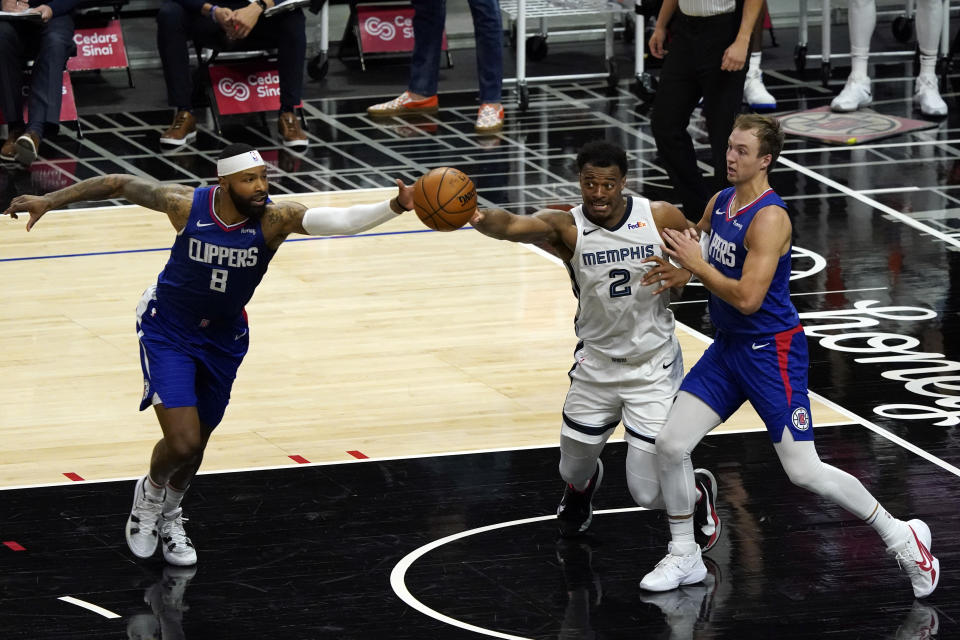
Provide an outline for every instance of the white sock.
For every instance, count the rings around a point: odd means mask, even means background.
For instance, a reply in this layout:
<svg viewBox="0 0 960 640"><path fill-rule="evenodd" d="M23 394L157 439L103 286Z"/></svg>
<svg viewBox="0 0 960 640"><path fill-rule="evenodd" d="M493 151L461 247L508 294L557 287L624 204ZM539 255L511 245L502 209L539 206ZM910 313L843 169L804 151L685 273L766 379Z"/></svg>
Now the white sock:
<svg viewBox="0 0 960 640"><path fill-rule="evenodd" d="M868 64L869 48L851 47L851 70L850 77L860 79L868 78Z"/></svg>
<svg viewBox="0 0 960 640"><path fill-rule="evenodd" d="M755 75L760 74L760 64L762 55L760 51L751 53L749 62L748 75Z"/></svg>
<svg viewBox="0 0 960 640"><path fill-rule="evenodd" d="M148 474L146 481L143 484L145 495L155 501L164 499L164 487L156 484Z"/></svg>
<svg viewBox="0 0 960 640"><path fill-rule="evenodd" d="M851 44L851 78L868 78L867 66L870 42L876 23L876 13L875 0L850 0L848 24L849 28L849 37Z"/></svg>
<svg viewBox="0 0 960 640"><path fill-rule="evenodd" d="M693 522L693 517L677 518L668 515L668 523L673 545L673 551L675 555L689 555L695 552L697 545L694 537Z"/></svg>
<svg viewBox="0 0 960 640"><path fill-rule="evenodd" d="M904 534L904 529L907 525L902 521L895 518L881 506L878 501L872 514L864 521L875 529L888 548L899 542L900 542Z"/></svg>
<svg viewBox="0 0 960 640"><path fill-rule="evenodd" d="M189 487L182 490L178 490L168 483L166 489L166 495L164 501L163 512L165 515L173 512L180 507L181 502L186 492Z"/></svg>
<svg viewBox="0 0 960 640"><path fill-rule="evenodd" d="M936 65L937 59L936 55L928 55L920 54L920 68L919 75L926 75L935 78L936 74Z"/></svg>

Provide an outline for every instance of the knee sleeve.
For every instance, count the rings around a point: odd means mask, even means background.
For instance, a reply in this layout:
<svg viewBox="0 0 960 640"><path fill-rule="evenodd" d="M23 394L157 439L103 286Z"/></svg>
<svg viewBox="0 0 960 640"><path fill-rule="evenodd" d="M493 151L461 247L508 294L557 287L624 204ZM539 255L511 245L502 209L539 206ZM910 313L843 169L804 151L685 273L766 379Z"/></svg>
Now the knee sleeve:
<svg viewBox="0 0 960 640"><path fill-rule="evenodd" d="M630 445L627 452L626 473L628 488L633 499L638 506L650 509L663 509L664 506L660 486L657 458L655 452L646 450Z"/></svg>
<svg viewBox="0 0 960 640"><path fill-rule="evenodd" d="M559 465L560 476L565 482L579 489L583 488L595 472L598 458L605 444L587 444L566 436L561 436L561 457Z"/></svg>

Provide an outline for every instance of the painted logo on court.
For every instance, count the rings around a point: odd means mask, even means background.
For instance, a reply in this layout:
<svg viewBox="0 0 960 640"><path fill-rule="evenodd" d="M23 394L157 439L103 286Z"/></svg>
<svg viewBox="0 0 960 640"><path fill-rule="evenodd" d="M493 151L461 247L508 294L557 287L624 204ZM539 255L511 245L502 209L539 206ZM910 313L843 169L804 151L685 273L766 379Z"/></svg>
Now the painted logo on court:
<svg viewBox="0 0 960 640"><path fill-rule="evenodd" d="M786 115L778 118L785 133L840 144L854 144L900 134L910 131L932 127L935 123L887 115L864 109L851 114L832 112L828 106Z"/></svg>
<svg viewBox="0 0 960 640"><path fill-rule="evenodd" d="M791 418L793 426L800 431L806 431L810 426L810 421L808 411L803 407L798 407L793 412Z"/></svg>
<svg viewBox="0 0 960 640"><path fill-rule="evenodd" d="M221 94L239 101L246 101L250 96L250 89L248 85L241 81L236 81L227 77L223 77L218 83L218 89Z"/></svg>

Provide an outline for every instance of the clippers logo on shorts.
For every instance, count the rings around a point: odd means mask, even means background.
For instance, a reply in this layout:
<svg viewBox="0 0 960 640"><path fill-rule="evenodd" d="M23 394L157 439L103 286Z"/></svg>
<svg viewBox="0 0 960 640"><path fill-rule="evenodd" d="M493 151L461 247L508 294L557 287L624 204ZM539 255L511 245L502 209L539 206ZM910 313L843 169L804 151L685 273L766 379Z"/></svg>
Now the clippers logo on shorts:
<svg viewBox="0 0 960 640"><path fill-rule="evenodd" d="M809 414L804 407L798 407L793 412L791 417L793 426L800 431L806 431L810 426Z"/></svg>

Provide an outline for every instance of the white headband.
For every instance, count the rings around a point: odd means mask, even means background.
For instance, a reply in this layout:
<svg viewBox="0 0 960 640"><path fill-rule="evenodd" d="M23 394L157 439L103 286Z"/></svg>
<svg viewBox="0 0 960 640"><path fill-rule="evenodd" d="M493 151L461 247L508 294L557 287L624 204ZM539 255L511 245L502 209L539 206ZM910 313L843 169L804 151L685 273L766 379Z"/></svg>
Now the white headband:
<svg viewBox="0 0 960 640"><path fill-rule="evenodd" d="M217 166L218 176L222 177L255 167L262 166L266 166L260 155L256 150L240 153L240 154L223 159L217 160Z"/></svg>

